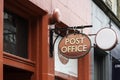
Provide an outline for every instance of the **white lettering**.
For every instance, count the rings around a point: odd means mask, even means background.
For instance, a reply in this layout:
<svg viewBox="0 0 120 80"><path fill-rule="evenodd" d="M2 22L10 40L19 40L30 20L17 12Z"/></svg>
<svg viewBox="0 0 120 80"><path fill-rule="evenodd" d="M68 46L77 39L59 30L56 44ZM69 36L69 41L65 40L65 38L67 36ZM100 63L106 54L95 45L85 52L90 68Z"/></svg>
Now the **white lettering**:
<svg viewBox="0 0 120 80"><path fill-rule="evenodd" d="M72 46L63 46L61 49L61 50L63 53L70 52L81 52L85 51L83 52L87 51L87 45L74 45Z"/></svg>

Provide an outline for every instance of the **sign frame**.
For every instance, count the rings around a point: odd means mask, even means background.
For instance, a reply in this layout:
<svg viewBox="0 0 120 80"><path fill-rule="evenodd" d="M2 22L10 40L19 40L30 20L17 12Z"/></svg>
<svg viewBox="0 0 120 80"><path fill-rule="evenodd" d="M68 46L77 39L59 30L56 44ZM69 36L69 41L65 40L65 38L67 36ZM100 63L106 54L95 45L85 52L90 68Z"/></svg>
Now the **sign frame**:
<svg viewBox="0 0 120 80"><path fill-rule="evenodd" d="M117 44L118 41L116 32L111 28L107 27L103 27L105 28L100 29L97 33L95 37L95 42L98 48L99 48L106 51L112 50ZM106 29L107 29L108 29L112 31L113 33L114 31L115 39L116 37L114 44L113 44L108 48L104 48L100 47L100 46L97 42L97 37L100 32ZM106 35L106 37L107 37L107 36ZM104 43L103 42L103 44L104 44Z"/></svg>

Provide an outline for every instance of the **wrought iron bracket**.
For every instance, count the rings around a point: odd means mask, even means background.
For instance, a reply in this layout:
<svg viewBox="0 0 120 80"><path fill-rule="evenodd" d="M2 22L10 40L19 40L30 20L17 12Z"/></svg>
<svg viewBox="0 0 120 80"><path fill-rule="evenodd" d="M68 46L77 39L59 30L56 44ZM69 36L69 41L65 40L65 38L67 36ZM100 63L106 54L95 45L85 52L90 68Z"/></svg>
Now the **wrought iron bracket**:
<svg viewBox="0 0 120 80"><path fill-rule="evenodd" d="M85 26L77 26L71 27L59 28L49 29L49 36L50 34L49 39L49 52L50 52L49 56L52 57L53 57L54 49L54 45L57 39L60 35L58 33L58 35L54 41L53 40L53 36L55 32L56 29L61 31L64 30L72 30L77 29L75 30L79 29L90 28L93 26L91 25L87 25Z"/></svg>

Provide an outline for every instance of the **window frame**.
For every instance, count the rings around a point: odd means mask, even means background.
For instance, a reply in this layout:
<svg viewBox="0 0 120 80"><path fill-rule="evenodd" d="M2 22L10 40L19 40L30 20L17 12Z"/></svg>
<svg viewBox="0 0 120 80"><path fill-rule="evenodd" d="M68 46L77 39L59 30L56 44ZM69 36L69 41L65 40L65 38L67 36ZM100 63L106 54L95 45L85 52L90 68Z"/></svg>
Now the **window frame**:
<svg viewBox="0 0 120 80"><path fill-rule="evenodd" d="M118 9L117 3L118 5L118 0L103 0L103 1L108 8L117 16L118 14L117 8Z"/></svg>
<svg viewBox="0 0 120 80"><path fill-rule="evenodd" d="M18 15L19 16L20 16L28 20L29 23L28 28L29 28L28 31L28 59L8 53L4 51L3 52L3 64L6 65L12 66L18 68L26 70L31 72L35 72L36 66L35 68L37 55L38 54L36 48L38 49L39 46L35 45L39 42L34 40L39 39L38 38L38 36L35 36L39 34L39 31L36 29L39 28L39 25L37 25L41 23L37 21L41 18L42 20L42 17L41 16L45 14L46 14L46 12L39 8L31 5L34 5L32 4L27 1L22 2L18 0L19 1L15 1L14 4L12 1L6 0L4 2L4 10L8 10L8 11ZM20 6L23 5L25 6ZM23 4L24 3L26 4ZM33 11L35 12L32 12ZM34 24L36 25L33 25ZM34 36L34 39L33 38ZM36 54L33 54L34 53Z"/></svg>
<svg viewBox="0 0 120 80"><path fill-rule="evenodd" d="M112 80L111 74L112 72L111 71L112 67L111 60L111 55L108 55L110 54L104 51L105 50L100 49L97 47L95 47L94 50L94 79L96 80L100 79L98 80ZM108 75L108 73L109 73L109 74Z"/></svg>

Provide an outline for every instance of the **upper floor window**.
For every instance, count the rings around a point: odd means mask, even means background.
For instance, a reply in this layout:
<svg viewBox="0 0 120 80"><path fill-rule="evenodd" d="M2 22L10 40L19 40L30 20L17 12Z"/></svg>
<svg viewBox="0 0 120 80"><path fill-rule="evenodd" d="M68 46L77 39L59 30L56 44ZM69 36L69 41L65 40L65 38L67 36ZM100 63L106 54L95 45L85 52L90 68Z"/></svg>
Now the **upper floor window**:
<svg viewBox="0 0 120 80"><path fill-rule="evenodd" d="M120 21L120 0L117 0L117 16L119 19Z"/></svg>
<svg viewBox="0 0 120 80"><path fill-rule="evenodd" d="M28 21L24 19L17 15L10 13L6 11L4 11L4 51L9 53L12 54L25 58L28 58L28 53L27 49L28 43Z"/></svg>
<svg viewBox="0 0 120 80"><path fill-rule="evenodd" d="M117 15L117 1L119 0L103 0L108 7L108 8L112 10L115 15Z"/></svg>

